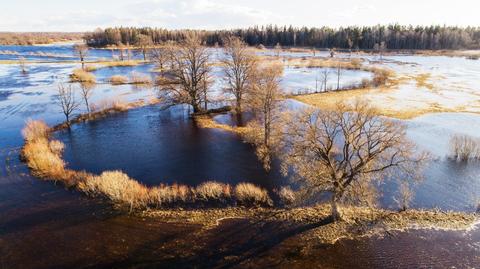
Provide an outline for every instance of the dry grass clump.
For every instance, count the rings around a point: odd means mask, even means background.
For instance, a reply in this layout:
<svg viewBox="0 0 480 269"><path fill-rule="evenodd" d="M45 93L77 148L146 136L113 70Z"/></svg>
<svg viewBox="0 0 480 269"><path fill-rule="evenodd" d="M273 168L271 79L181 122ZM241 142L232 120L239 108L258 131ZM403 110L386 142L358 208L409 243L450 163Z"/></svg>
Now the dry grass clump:
<svg viewBox="0 0 480 269"><path fill-rule="evenodd" d="M193 201L193 192L189 186L183 185L174 184L170 186L166 185L162 185L150 188L149 193L149 201L151 205L158 207L170 207L176 205L185 204Z"/></svg>
<svg viewBox="0 0 480 269"><path fill-rule="evenodd" d="M33 171L36 176L51 178L55 180L64 178L66 174L65 169L65 164L60 155L63 150L64 146L62 142L54 140L50 142L48 138L49 133L49 129L45 122L41 121L28 120L25 127L23 128L22 133L26 142L22 150L22 158L26 161L29 168Z"/></svg>
<svg viewBox="0 0 480 269"><path fill-rule="evenodd" d="M373 87L377 87L382 86L387 84L393 75L393 72L390 70L377 68L373 70L374 75L373 76L372 82L371 82Z"/></svg>
<svg viewBox="0 0 480 269"><path fill-rule="evenodd" d="M102 66L103 67L109 67L126 66L137 66L139 63L139 61L131 60L127 61L113 61L99 62L98 64Z"/></svg>
<svg viewBox="0 0 480 269"><path fill-rule="evenodd" d="M289 187L288 186L286 187L282 187L277 193L280 199L281 203L285 206L287 206L292 204L295 202L296 198L295 192Z"/></svg>
<svg viewBox="0 0 480 269"><path fill-rule="evenodd" d="M236 185L234 192L236 200L238 204L248 206L272 206L272 201L269 196L266 190L256 186L250 183L240 183Z"/></svg>
<svg viewBox="0 0 480 269"><path fill-rule="evenodd" d="M118 75L113 75L113 76L109 78L109 82L113 85L118 85L127 84L128 82L128 78L124 76Z"/></svg>
<svg viewBox="0 0 480 269"><path fill-rule="evenodd" d="M22 130L22 134L26 142L30 142L34 141L38 139L47 138L49 132L49 128L45 122L40 120L36 120L28 119L25 126Z"/></svg>
<svg viewBox="0 0 480 269"><path fill-rule="evenodd" d="M92 65L86 65L84 68L85 71L88 72L92 72L97 70L98 68L98 66Z"/></svg>
<svg viewBox="0 0 480 269"><path fill-rule="evenodd" d="M467 161L471 159L480 159L480 140L467 135L453 135L450 140L451 154L451 158L460 161Z"/></svg>
<svg viewBox="0 0 480 269"><path fill-rule="evenodd" d="M96 77L92 74L84 70L79 68L80 69L74 69L72 74L70 76L72 82L83 82L96 83Z"/></svg>
<svg viewBox="0 0 480 269"><path fill-rule="evenodd" d="M107 171L98 176L94 176L82 182L78 185L79 189L86 193L94 196L99 195L103 195L115 203L128 205L132 211L134 209L144 208L148 201L149 197L149 193L148 188L141 184L124 173L120 171Z"/></svg>
<svg viewBox="0 0 480 269"><path fill-rule="evenodd" d="M199 185L195 188L195 192L196 198L202 201L209 202L207 201L222 202L226 202L231 199L232 194L232 190L230 185L216 182L212 181L208 181Z"/></svg>
<svg viewBox="0 0 480 269"><path fill-rule="evenodd" d="M136 72L132 72L130 75L130 83L133 84L145 84L145 85L153 83L152 82L150 76L142 74Z"/></svg>

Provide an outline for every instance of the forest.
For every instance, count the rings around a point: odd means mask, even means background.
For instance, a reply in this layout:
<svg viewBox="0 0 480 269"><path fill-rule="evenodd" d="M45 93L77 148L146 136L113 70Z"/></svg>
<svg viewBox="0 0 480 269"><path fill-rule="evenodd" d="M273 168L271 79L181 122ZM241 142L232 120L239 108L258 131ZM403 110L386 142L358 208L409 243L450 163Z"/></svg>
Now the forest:
<svg viewBox="0 0 480 269"><path fill-rule="evenodd" d="M480 49L480 27L435 26L406 26L394 24L387 25L367 26L363 27L355 26L335 28L326 27L316 28L268 25L264 26L256 26L245 29L223 30L174 30L146 27L142 28L128 27L118 27L101 29L85 34L84 38L88 45L94 47L102 47L112 45L140 45L146 41L153 44L159 44L169 41L182 41L188 33L194 31L201 35L206 45L223 45L223 40L228 36L237 36L251 46L262 46L308 47L365 50L376 49L382 47L386 49L405 50Z"/></svg>

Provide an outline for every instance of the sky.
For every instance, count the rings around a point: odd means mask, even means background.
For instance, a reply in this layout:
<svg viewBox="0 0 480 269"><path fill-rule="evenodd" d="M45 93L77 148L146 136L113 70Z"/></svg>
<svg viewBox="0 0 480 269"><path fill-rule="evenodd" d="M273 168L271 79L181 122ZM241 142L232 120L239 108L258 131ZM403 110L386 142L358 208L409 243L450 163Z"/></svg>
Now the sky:
<svg viewBox="0 0 480 269"><path fill-rule="evenodd" d="M366 0L359 1L349 0L291 0L287 1L273 0L238 0L234 1L218 0L79 0L75 1L65 0L0 0L0 31L62 31L66 32L87 31L114 26L145 26L175 29L227 29L269 24L303 26L328 26L335 27L356 25L365 26L394 23L409 25L431 25L480 26L480 0L398 0L394 1Z"/></svg>

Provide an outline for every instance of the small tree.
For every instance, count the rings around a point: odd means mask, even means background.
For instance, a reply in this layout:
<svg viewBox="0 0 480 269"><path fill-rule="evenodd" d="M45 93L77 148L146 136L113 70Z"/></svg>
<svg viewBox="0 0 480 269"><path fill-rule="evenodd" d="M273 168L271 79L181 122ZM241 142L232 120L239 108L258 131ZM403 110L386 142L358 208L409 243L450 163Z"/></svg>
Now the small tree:
<svg viewBox="0 0 480 269"><path fill-rule="evenodd" d="M23 74L25 74L23 75L27 74L26 62L24 57L20 57L18 62L19 64L20 69L22 73Z"/></svg>
<svg viewBox="0 0 480 269"><path fill-rule="evenodd" d="M337 64L336 70L337 82L336 90L339 90L340 88L340 79L343 73L343 70L339 61Z"/></svg>
<svg viewBox="0 0 480 269"><path fill-rule="evenodd" d="M280 44L281 43L277 43L274 48L275 53L276 57L279 57L281 52L282 48Z"/></svg>
<svg viewBox="0 0 480 269"><path fill-rule="evenodd" d="M138 40L137 44L140 48L145 62L147 59L147 57L148 51L153 44L153 42L150 36L141 34L138 39Z"/></svg>
<svg viewBox="0 0 480 269"><path fill-rule="evenodd" d="M165 51L166 55L166 59L169 69L161 73L157 80L158 89L159 93L163 99L174 104L184 103L189 104L193 107L194 113L202 111L202 104L206 95L205 92L205 81L208 81L208 76L211 68L209 62L210 54L207 48L202 45L201 38L196 34L189 34L182 43L177 46L168 46Z"/></svg>
<svg viewBox="0 0 480 269"><path fill-rule="evenodd" d="M86 57L88 53L88 47L86 44L80 43L82 44L75 44L74 46L74 50L77 55L78 56L80 60L82 65L82 69L84 69L85 65L84 62Z"/></svg>
<svg viewBox="0 0 480 269"><path fill-rule="evenodd" d="M413 198L413 192L408 182L403 180L400 184L399 189L398 198L394 198L394 199L397 203L400 209L400 211L406 211L408 208Z"/></svg>
<svg viewBox="0 0 480 269"><path fill-rule="evenodd" d="M58 86L57 104L61 107L62 111L64 114L66 119L66 123L69 128L70 128L70 120L71 116L76 109L78 108L79 104L76 100L75 97L74 91L71 85L66 86L62 83L61 82Z"/></svg>
<svg viewBox="0 0 480 269"><path fill-rule="evenodd" d="M328 68L324 68L321 73L321 77L323 86L323 90L325 93L328 89L327 87L329 78L330 70Z"/></svg>
<svg viewBox="0 0 480 269"><path fill-rule="evenodd" d="M247 48L246 44L236 37L229 37L224 41L225 47L225 56L222 62L224 66L223 70L227 87L225 91L235 97L235 110L239 115L242 110L242 102L244 97L252 83L253 74L256 69L257 61L255 55Z"/></svg>
<svg viewBox="0 0 480 269"><path fill-rule="evenodd" d="M249 99L248 104L251 110L255 115L255 120L249 123L250 131L247 138L250 142L256 145L256 151L259 158L263 163L266 170L270 169L271 160L279 137L279 132L280 110L280 101L283 97L283 93L280 87L280 81L283 71L283 65L279 64L274 64L257 69Z"/></svg>
<svg viewBox="0 0 480 269"><path fill-rule="evenodd" d="M93 87L94 89L95 85L96 84L92 83L85 82L80 84L82 98L83 98L87 111L87 113L91 114L90 113L91 111L89 103L90 98L93 92Z"/></svg>
<svg viewBox="0 0 480 269"><path fill-rule="evenodd" d="M405 180L418 178L418 173L425 156L414 154L414 146L406 138L405 128L401 123L377 116L374 109L362 102L358 102L353 105L339 104L335 111L328 111L308 110L295 114L285 127L285 136L283 140L282 161L282 170L284 174L290 174L302 183L303 187L309 192L327 192L331 194L331 204L333 220L340 220L339 203L348 201L370 205L374 205L377 195L377 185L388 175L394 175Z"/></svg>

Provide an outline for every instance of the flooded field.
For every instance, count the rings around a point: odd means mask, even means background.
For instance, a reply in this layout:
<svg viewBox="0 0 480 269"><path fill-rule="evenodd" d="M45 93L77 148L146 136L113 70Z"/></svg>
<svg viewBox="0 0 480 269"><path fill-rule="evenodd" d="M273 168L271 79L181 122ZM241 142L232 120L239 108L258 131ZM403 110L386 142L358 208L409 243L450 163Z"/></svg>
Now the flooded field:
<svg viewBox="0 0 480 269"><path fill-rule="evenodd" d="M103 267L125 268L135 266L140 268L177 266L186 267L194 263L201 267L232 266L223 257L242 256L240 267L255 264L274 266L276 260L286 260L291 268L315 266L348 268L355 267L396 267L402 260L405 267L474 267L480 263L480 231L454 232L427 230L394 233L383 238L375 237L352 240L342 240L331 246L316 246L307 253L302 252L302 241L297 235L307 227L284 228L274 223L259 227L237 220L227 221L207 233L201 233L196 225L163 223L161 219L132 216L118 212L102 199L92 199L49 182L43 182L29 175L29 171L19 159L19 151L23 143L20 131L28 118L44 119L50 126L62 122L63 116L55 102L57 83L68 80L68 75L80 65L73 62L71 45L55 46L0 46L0 60L17 60L19 56L48 63L28 64L28 74L22 74L17 64L0 64L0 211L0 268ZM221 130L201 129L188 117L188 108L179 106L163 110L158 106L147 106L102 119L74 126L71 131L61 131L54 135L66 144L64 157L70 168L97 173L107 170L118 169L147 185L178 182L193 185L209 180L233 183L248 181L271 190L290 183L275 168L269 173L265 172L255 155L253 147L241 141L239 137ZM480 115L473 113L428 113L406 121L408 136L423 150L430 152L433 157L424 172L424 180L418 185L412 206L416 208L439 208L475 212L480 198L480 162L459 163L448 158L450 137L458 133L480 138ZM431 72L428 82L434 84L432 91L418 90L425 87L412 83L401 86L391 94L392 98L406 98L412 102L416 98L427 98L456 107L462 104L467 112L476 112L480 88L480 61L438 56L385 56L381 64L375 56L356 55L375 65L387 66L403 76ZM113 86L105 82L113 75L128 75L132 72L150 75L155 66L147 64L131 67L100 68L93 72L98 82L91 98L95 104L117 99L128 102L156 97L154 89L123 85ZM286 91L316 91L315 83L322 68L289 68L285 69L282 84ZM342 74L341 85L348 85L372 77L370 72L347 70ZM384 196L380 200L382 206L392 208L396 206L390 195L397 186L386 183ZM89 60L112 59L112 50L90 50ZM221 93L220 69L216 69L215 94ZM311 57L311 53L283 53L282 57ZM215 120L228 122L227 115L222 115ZM317 53L315 57L326 56L327 52ZM256 257L248 257L251 252L257 252ZM141 58L137 51L133 57ZM268 50L262 54L273 54Z"/></svg>

